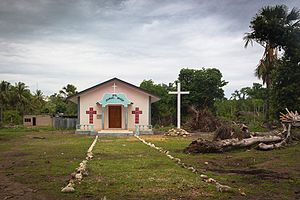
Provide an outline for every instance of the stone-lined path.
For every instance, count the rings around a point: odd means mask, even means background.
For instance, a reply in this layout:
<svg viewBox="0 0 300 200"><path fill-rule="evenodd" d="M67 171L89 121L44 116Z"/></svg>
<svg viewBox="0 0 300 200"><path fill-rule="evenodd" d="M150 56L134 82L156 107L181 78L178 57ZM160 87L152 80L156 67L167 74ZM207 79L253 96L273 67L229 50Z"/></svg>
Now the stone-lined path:
<svg viewBox="0 0 300 200"><path fill-rule="evenodd" d="M62 188L61 192L66 192L66 193L70 192L74 192L75 190L74 185L75 187L75 183L80 183L83 178L83 176L87 176L88 175L87 166L88 160L90 160L93 158L93 154L92 151L94 147L95 146L98 139L98 136L95 136L95 138L93 142L89 148L87 152L85 160L84 160L80 163L78 168L76 168L74 173L71 174L71 178L68 183L64 188Z"/></svg>
<svg viewBox="0 0 300 200"><path fill-rule="evenodd" d="M174 161L175 161L176 164L198 175L199 175L198 170L196 169L192 166L190 166L181 161L181 159L173 156L169 153L169 151L162 149L164 148L158 147L154 144L146 141L144 139L137 135L133 135L139 140L146 145L157 150L162 153L163 153L170 159ZM200 174L200 176L204 182L214 184L219 192L228 192L226 191L232 192L236 190L234 189L229 186L221 184L216 180L212 178L211 178L204 174ZM247 195L239 189L239 193L243 196Z"/></svg>

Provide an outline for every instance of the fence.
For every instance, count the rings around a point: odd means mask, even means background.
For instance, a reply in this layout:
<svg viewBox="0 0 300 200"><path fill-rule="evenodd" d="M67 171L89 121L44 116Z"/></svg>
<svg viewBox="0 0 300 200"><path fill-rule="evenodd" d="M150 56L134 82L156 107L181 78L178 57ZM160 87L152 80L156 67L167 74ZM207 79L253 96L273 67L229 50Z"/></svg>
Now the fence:
<svg viewBox="0 0 300 200"><path fill-rule="evenodd" d="M135 125L135 133L136 135L145 134L153 134L152 127L152 125Z"/></svg>
<svg viewBox="0 0 300 200"><path fill-rule="evenodd" d="M59 129L75 129L76 127L77 122L77 118L67 118L57 117L53 117L53 127Z"/></svg>

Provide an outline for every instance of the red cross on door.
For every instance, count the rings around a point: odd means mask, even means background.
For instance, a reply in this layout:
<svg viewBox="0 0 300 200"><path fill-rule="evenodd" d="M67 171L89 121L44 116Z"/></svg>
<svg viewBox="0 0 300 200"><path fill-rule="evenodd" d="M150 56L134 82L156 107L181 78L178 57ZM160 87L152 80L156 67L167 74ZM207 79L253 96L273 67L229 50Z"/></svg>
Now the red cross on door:
<svg viewBox="0 0 300 200"><path fill-rule="evenodd" d="M92 107L90 107L89 110L86 111L86 114L89 114L89 123L92 124L93 124L93 115L98 113L92 109L94 108Z"/></svg>
<svg viewBox="0 0 300 200"><path fill-rule="evenodd" d="M141 112L143 111L139 110L139 107L136 107L134 111L132 111L132 114L135 114L135 124L138 124L139 122L139 115L143 113Z"/></svg>

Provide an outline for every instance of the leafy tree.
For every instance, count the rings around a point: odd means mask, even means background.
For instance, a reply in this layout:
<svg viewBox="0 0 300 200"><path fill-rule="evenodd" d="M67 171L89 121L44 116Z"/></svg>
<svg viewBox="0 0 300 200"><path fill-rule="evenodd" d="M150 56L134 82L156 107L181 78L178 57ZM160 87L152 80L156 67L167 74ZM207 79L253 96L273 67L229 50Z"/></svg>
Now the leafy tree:
<svg viewBox="0 0 300 200"><path fill-rule="evenodd" d="M248 96L248 91L251 89L248 87L244 88L239 89L241 90L235 90L234 93L231 94L231 98L229 99L240 100L245 100Z"/></svg>
<svg viewBox="0 0 300 200"><path fill-rule="evenodd" d="M298 19L297 23L294 23L293 26L289 26L284 40L285 44L283 48L285 52L283 57L279 63L277 68L272 75L273 81L273 105L275 114L279 114L279 112L284 110L286 107L292 110L300 110L300 82L299 84L300 76L300 11L294 8L294 18Z"/></svg>
<svg viewBox="0 0 300 200"><path fill-rule="evenodd" d="M190 95L185 95L182 97L183 101L183 106L186 112L189 106L193 105L198 109L209 108L213 111L215 99L224 99L224 91L222 88L228 83L222 80L222 76L221 72L217 69L213 68L209 68L207 69L203 68L199 70L184 68L186 69L181 69L178 80L181 81L182 89L186 91L190 91Z"/></svg>
<svg viewBox="0 0 300 200"><path fill-rule="evenodd" d="M263 88L261 84L257 83L253 83L253 86L252 87L247 89L247 94L249 98L254 99L259 99L263 100L266 99L266 88Z"/></svg>
<svg viewBox="0 0 300 200"><path fill-rule="evenodd" d="M273 94L273 105L275 113L276 114L278 115L280 111L282 112L285 108L289 108L291 110L300 110L300 66L299 62L297 63L294 62L286 57L284 57L273 74L274 79Z"/></svg>
<svg viewBox="0 0 300 200"><path fill-rule="evenodd" d="M163 84L156 84L151 80L144 80L140 85L140 87L160 97L162 99L161 100L152 104L152 114L151 112L152 118L152 123L156 125L157 124L161 125L166 126L173 124L173 123L176 118L175 119L176 111L176 100L174 96L175 95L169 95L167 91L174 90L176 89L170 84L169 85Z"/></svg>
<svg viewBox="0 0 300 200"><path fill-rule="evenodd" d="M265 48L264 52L262 57L255 71L255 75L259 78L262 79L264 84L266 84L267 91L266 92L267 96L266 109L266 121L269 121L269 106L270 98L269 91L272 83L271 76L272 72L275 68L278 58L278 51L286 45L286 37L292 29L299 25L299 11L294 7L289 13L287 6L283 5L277 5L275 6L267 6L261 9L258 13L252 20L250 23L251 32L246 34L244 38L246 47L251 43L256 42Z"/></svg>

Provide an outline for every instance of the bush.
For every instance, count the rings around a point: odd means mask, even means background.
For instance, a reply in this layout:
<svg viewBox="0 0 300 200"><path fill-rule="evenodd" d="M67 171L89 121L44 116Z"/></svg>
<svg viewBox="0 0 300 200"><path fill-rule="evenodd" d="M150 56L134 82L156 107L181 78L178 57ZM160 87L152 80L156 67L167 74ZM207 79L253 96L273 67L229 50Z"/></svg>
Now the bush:
<svg viewBox="0 0 300 200"><path fill-rule="evenodd" d="M10 110L3 112L3 124L8 125L17 125L22 124L22 117L18 111Z"/></svg>

